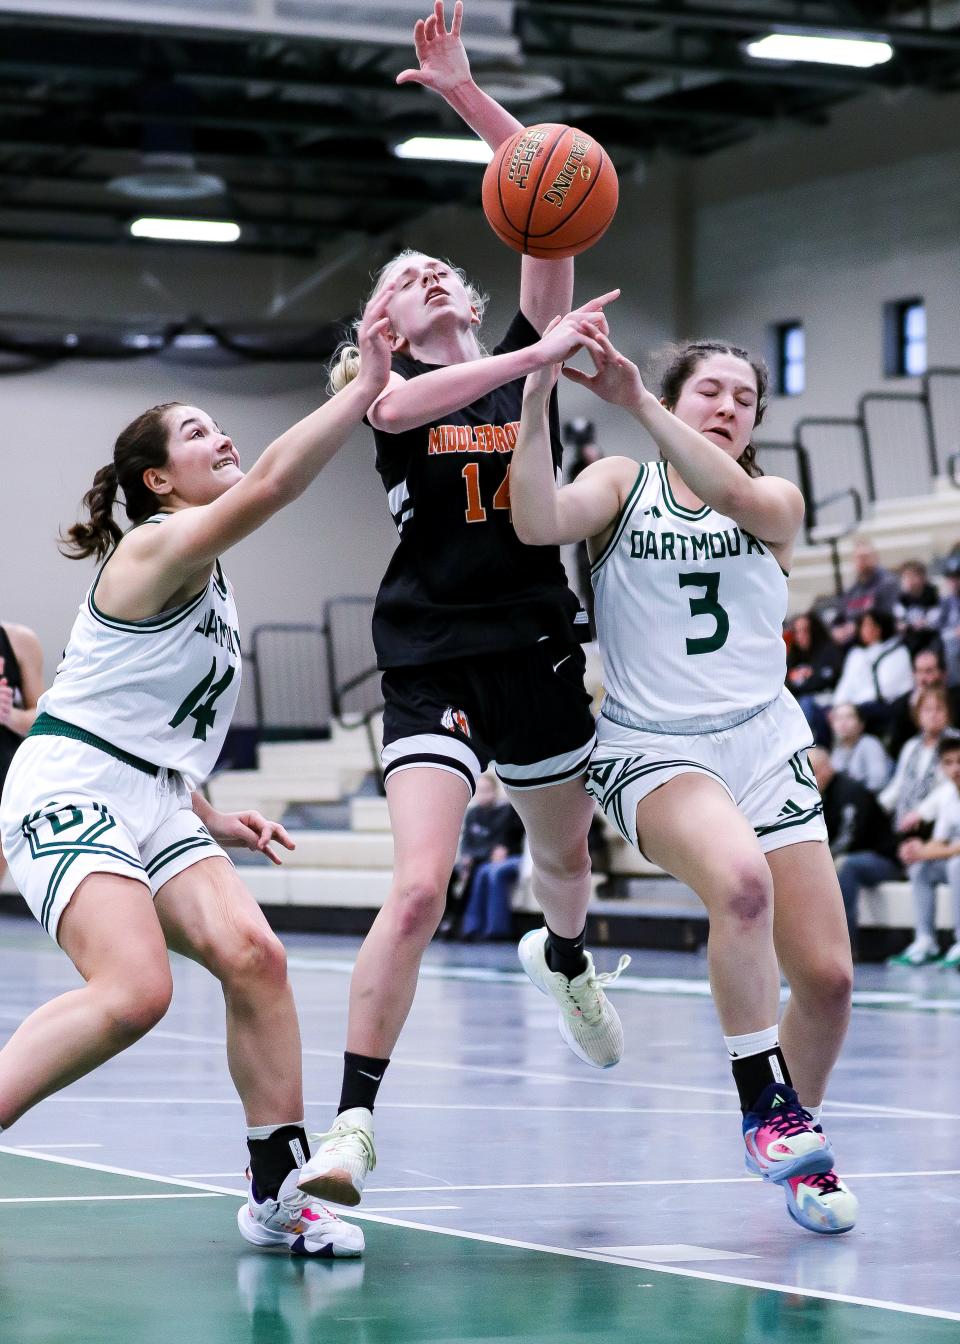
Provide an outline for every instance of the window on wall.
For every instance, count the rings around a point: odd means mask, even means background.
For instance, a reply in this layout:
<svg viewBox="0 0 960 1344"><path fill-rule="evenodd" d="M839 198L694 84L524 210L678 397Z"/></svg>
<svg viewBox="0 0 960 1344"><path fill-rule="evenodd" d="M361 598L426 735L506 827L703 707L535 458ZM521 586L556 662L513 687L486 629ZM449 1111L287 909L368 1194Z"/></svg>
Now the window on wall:
<svg viewBox="0 0 960 1344"><path fill-rule="evenodd" d="M927 371L927 337L925 304L923 298L909 298L885 304L885 372L887 377L919 376Z"/></svg>
<svg viewBox="0 0 960 1344"><path fill-rule="evenodd" d="M805 391L805 333L802 323L795 321L775 325L774 331L776 390L778 394L788 396L799 395Z"/></svg>

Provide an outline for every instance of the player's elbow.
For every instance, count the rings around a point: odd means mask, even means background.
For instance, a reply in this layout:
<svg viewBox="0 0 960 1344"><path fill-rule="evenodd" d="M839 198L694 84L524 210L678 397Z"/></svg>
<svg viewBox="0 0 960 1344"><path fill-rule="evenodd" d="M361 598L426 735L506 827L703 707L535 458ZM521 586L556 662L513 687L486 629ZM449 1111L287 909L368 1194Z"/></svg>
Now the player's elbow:
<svg viewBox="0 0 960 1344"><path fill-rule="evenodd" d="M549 534L549 529L540 519L519 516L514 511L512 518L514 529L519 540L525 545L538 546L554 544L554 537Z"/></svg>

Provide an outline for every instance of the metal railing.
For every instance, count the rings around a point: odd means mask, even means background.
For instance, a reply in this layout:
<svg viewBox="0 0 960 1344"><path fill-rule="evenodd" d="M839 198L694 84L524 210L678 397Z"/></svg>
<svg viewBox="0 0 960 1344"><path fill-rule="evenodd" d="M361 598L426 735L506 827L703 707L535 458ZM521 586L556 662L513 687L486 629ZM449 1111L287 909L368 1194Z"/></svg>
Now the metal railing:
<svg viewBox="0 0 960 1344"><path fill-rule="evenodd" d="M816 526L818 512L826 506L824 498L816 500L820 487L844 482L844 488L859 491L869 507L884 499L927 492L941 471L947 471L951 454L960 450L960 368L938 367L927 370L918 392L872 391L860 396L855 416L814 416L801 418L795 425L793 443L800 461L805 458L807 488L801 485ZM834 501L842 497L842 490L833 494ZM918 471L917 448L923 467Z"/></svg>
<svg viewBox="0 0 960 1344"><path fill-rule="evenodd" d="M858 529L864 514L863 501L859 491L852 487L846 487L818 501L813 510L815 516L818 509L823 510L849 496L853 504L853 520L846 524L835 524L807 525L807 540L813 544L826 544L830 547L835 593L839 598L843 591L842 573L839 555L839 546L842 541Z"/></svg>

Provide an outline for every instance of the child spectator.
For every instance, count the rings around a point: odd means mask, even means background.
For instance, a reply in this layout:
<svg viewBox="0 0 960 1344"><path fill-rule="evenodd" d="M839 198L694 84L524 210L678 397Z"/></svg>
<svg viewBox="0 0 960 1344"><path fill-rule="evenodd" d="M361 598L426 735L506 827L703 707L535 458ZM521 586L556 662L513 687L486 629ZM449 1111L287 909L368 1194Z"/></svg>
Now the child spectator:
<svg viewBox="0 0 960 1344"><path fill-rule="evenodd" d="M932 836L926 841L911 837L900 845L899 857L908 870L911 883L915 916L915 938L902 954L890 960L895 963L915 967L938 959L939 953L936 931L936 886L945 881L950 887L953 911L954 941L940 964L956 968L960 963L960 788L960 732L949 730L943 734L938 749L940 768L945 780L916 810L925 820L934 822Z"/></svg>
<svg viewBox="0 0 960 1344"><path fill-rule="evenodd" d="M876 795L886 785L892 774L893 765L879 739L865 732L864 720L858 708L852 703L838 702L831 707L829 717L833 744L830 757L834 768L861 783Z"/></svg>

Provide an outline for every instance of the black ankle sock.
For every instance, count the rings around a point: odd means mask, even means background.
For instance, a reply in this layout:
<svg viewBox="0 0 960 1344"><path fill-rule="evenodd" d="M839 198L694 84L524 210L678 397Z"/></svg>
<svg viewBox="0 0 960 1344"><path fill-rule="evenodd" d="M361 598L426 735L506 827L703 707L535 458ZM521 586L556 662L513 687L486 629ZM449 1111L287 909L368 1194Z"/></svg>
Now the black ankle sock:
<svg viewBox="0 0 960 1344"><path fill-rule="evenodd" d="M789 1070L779 1045L757 1054L734 1058L731 1062L734 1080L739 1094L741 1109L744 1114L751 1110L763 1091L771 1084L781 1084L792 1088Z"/></svg>
<svg viewBox="0 0 960 1344"><path fill-rule="evenodd" d="M572 939L560 937L548 928L545 950L545 957L548 968L552 971L561 973L569 979L574 979L586 969L586 959L584 954L585 928L578 937Z"/></svg>
<svg viewBox="0 0 960 1344"><path fill-rule="evenodd" d="M344 1066L342 1088L338 1113L357 1107L364 1107L372 1112L380 1084L390 1060L363 1056L347 1051L344 1054Z"/></svg>
<svg viewBox="0 0 960 1344"><path fill-rule="evenodd" d="M265 1139L247 1139L250 1156L250 1167L254 1190L254 1197L261 1202L266 1198L275 1198L283 1181L290 1171L303 1165L309 1159L309 1146L306 1133L301 1125L283 1125Z"/></svg>

